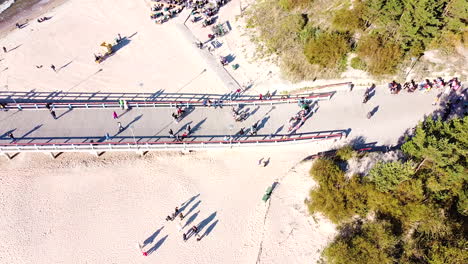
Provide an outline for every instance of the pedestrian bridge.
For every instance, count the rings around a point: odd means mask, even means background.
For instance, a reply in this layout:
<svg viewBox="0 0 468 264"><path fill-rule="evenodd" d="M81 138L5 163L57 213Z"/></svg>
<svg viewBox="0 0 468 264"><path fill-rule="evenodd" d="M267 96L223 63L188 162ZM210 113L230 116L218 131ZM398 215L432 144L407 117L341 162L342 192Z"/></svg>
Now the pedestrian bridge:
<svg viewBox="0 0 468 264"><path fill-rule="evenodd" d="M140 153L155 150L186 150L232 148L294 144L326 140L338 140L347 136L347 129L319 130L315 129L310 121L319 109L320 102L332 100L336 92L299 94L294 96L274 95L260 99L256 96L229 94L225 95L203 94L168 94L120 96L94 94L91 98L90 95L62 94L58 100L56 95L47 97L45 92L31 95L12 92L0 92L0 101L6 111L0 113L2 128L0 139L0 152L8 157L17 152L42 152L49 153L72 152L91 152L97 154L107 151L136 151ZM293 129L289 129L289 119L300 111L299 101L307 103L311 108L304 122L295 122ZM169 136L168 131L172 129L176 135L182 135L188 126L192 127L190 135L180 141ZM245 120L236 123L232 115L232 107L245 114ZM176 123L170 114L176 112L176 106L185 108L185 113ZM256 135L251 134L250 127L256 123L258 131ZM48 107L55 111L57 120L50 115ZM124 110L118 100L126 100ZM124 129L118 130L118 121ZM113 118L114 110L119 117ZM240 134L241 127L246 134ZM9 137L10 132L15 139Z"/></svg>

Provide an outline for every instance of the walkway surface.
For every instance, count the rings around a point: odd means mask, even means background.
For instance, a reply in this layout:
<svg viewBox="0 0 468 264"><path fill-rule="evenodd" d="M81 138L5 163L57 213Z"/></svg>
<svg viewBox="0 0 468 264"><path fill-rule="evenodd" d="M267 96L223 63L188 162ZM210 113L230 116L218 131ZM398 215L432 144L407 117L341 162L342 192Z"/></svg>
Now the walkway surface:
<svg viewBox="0 0 468 264"><path fill-rule="evenodd" d="M243 127L248 129L256 121L259 125L258 136L248 137L252 139L278 138L288 133L288 120L300 110L296 104L282 104L274 106L245 106L243 110L249 113L249 117L243 122L235 122L232 117L230 107L219 108L209 107L190 108L187 114L178 124L170 117L175 108L141 108L128 111L118 110L119 119L113 119L113 109L92 109L56 110L58 119L54 120L47 110L37 110L0 112L0 144L5 145L11 144L8 133L13 133L18 143L52 143L102 142L106 133L110 134L112 142L136 142L140 143L173 140L168 137L169 128L180 135L189 124L192 129L192 137L185 139L189 141L196 140L222 140L226 136L234 135ZM314 108L314 113L296 133L307 133L339 131L347 131L349 139L358 138L359 142L374 145L389 145L396 144L398 139L407 129L412 127L427 114L432 112L437 108L431 104L439 91L434 90L427 93L418 92L411 94L403 93L393 96L384 88L378 87L375 95L366 104L362 103L363 91L339 92L329 101L320 101ZM367 119L366 114L373 109L375 113L371 119ZM121 122L124 130L119 133L117 122Z"/></svg>

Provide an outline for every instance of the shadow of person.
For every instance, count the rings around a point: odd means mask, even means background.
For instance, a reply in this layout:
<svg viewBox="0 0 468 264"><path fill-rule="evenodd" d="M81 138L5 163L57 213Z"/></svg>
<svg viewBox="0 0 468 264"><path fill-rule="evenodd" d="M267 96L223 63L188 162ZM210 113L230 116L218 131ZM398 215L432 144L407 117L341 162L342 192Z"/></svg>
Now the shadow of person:
<svg viewBox="0 0 468 264"><path fill-rule="evenodd" d="M8 50L8 52L14 51L15 50L22 46L24 44L19 44L21 45L18 45L15 47Z"/></svg>
<svg viewBox="0 0 468 264"><path fill-rule="evenodd" d="M158 235L164 227L163 225L161 228L156 231L149 237L144 241L142 246L144 247L145 246L153 242L154 240Z"/></svg>
<svg viewBox="0 0 468 264"><path fill-rule="evenodd" d="M168 237L168 235L167 235L161 239L151 248L147 251L147 254L151 254L152 253L161 247L162 245Z"/></svg>
<svg viewBox="0 0 468 264"><path fill-rule="evenodd" d="M197 242L198 241L204 238L204 237L209 235L215 227L217 224L219 220L217 220L211 224L206 230L200 238L197 238Z"/></svg>
<svg viewBox="0 0 468 264"><path fill-rule="evenodd" d="M213 220L216 216L217 212L215 212L213 213L205 219L203 220L198 224L198 228L199 232L202 231L203 228Z"/></svg>
<svg viewBox="0 0 468 264"><path fill-rule="evenodd" d="M191 202L192 202L197 198L201 195L200 194L196 194L198 195L195 195L190 198L185 202L182 204L180 210L179 208L179 212L183 212Z"/></svg>
<svg viewBox="0 0 468 264"><path fill-rule="evenodd" d="M70 109L69 109L61 114L62 115L57 116L57 119L61 119L60 118L73 110L71 107Z"/></svg>
<svg viewBox="0 0 468 264"><path fill-rule="evenodd" d="M201 201L199 201L201 200L197 201L197 203L193 205L190 209L185 215L186 216L187 216L194 210L198 207L199 204L200 206Z"/></svg>
<svg viewBox="0 0 468 264"><path fill-rule="evenodd" d="M200 129L201 125L208 119L206 118L205 118L199 122L193 127L192 126L191 132L192 134L196 132L196 131Z"/></svg>
<svg viewBox="0 0 468 264"><path fill-rule="evenodd" d="M375 115L375 113L379 110L379 106L375 106L377 107L374 107L370 113L371 113L371 116Z"/></svg>
<svg viewBox="0 0 468 264"><path fill-rule="evenodd" d="M196 219L200 212L201 211L198 211L195 213L188 219L183 227L184 228L188 226Z"/></svg>

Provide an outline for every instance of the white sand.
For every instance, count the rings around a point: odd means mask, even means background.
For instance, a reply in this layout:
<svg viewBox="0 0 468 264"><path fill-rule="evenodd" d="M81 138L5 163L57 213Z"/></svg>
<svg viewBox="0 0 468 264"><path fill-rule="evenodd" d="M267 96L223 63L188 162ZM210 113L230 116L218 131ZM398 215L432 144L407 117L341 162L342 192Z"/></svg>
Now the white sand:
<svg viewBox="0 0 468 264"><path fill-rule="evenodd" d="M255 263L258 257L261 263L311 263L318 259L321 250L333 236L335 232L333 225L326 221L315 222L308 214L304 202L312 183L307 173L311 162L297 163L318 148L305 145L244 151L229 151L193 153L185 155L170 153L152 153L142 158L132 154L104 154L100 159L86 154L64 154L54 161L44 155L20 155L10 162L1 160L0 224L0 263ZM215 214L201 230L200 234L208 233L200 242L193 237L185 243L178 229L178 220L169 223L163 219L190 198L199 194L183 211L187 215L183 223L194 216L196 218L183 231ZM269 208L261 199L265 190L276 180L281 182L273 194ZM157 247L148 257L142 256L136 246L137 242L143 244L146 239L145 251ZM257 166L258 159L270 157L270 164L266 167ZM147 239L160 229L159 233L152 239ZM328 143L321 148L329 147Z"/></svg>
<svg viewBox="0 0 468 264"><path fill-rule="evenodd" d="M149 19L149 7L145 1L109 0L72 0L44 15L53 16L51 20L39 24L34 19L26 28L13 31L0 41L0 46L6 46L8 50L21 45L16 49L0 56L0 86L8 85L8 90L31 91L50 91L59 90L63 91L106 92L155 92L162 89L168 92L227 92L221 81L210 70L200 74L207 66L192 43L188 42L175 27L175 23L157 25ZM113 42L118 33L127 37L132 36L129 43L101 64L95 64L93 53L103 52L103 47L98 46L104 41ZM56 74L49 66L54 63L57 69L69 63L71 63ZM44 65L38 70L35 65Z"/></svg>

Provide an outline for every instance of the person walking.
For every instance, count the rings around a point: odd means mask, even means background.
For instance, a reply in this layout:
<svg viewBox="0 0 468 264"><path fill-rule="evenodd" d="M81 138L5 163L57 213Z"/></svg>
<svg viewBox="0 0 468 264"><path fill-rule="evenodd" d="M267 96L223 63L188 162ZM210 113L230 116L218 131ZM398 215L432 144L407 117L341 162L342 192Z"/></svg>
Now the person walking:
<svg viewBox="0 0 468 264"><path fill-rule="evenodd" d="M123 131L124 129L121 123L121 122L116 123L118 124L118 131L119 133Z"/></svg>
<svg viewBox="0 0 468 264"><path fill-rule="evenodd" d="M105 140L108 141L111 139L109 133L106 133L105 136Z"/></svg>
<svg viewBox="0 0 468 264"><path fill-rule="evenodd" d="M6 47L3 46L3 49L4 53L7 53L7 51Z"/></svg>
<svg viewBox="0 0 468 264"><path fill-rule="evenodd" d="M50 113L54 119L57 119L55 111L51 110Z"/></svg>
<svg viewBox="0 0 468 264"><path fill-rule="evenodd" d="M191 127L189 124L186 129L188 135L192 134L191 133Z"/></svg>
<svg viewBox="0 0 468 264"><path fill-rule="evenodd" d="M178 115L176 113L172 113L172 117L173 117L175 123L178 123Z"/></svg>
<svg viewBox="0 0 468 264"><path fill-rule="evenodd" d="M251 135L257 135L257 123L254 123L251 128Z"/></svg>
<svg viewBox="0 0 468 264"><path fill-rule="evenodd" d="M169 131L169 136L170 138L174 138L175 137L174 134L173 130L171 128Z"/></svg>
<svg viewBox="0 0 468 264"><path fill-rule="evenodd" d="M118 119L118 115L114 110L113 112L113 117L114 119Z"/></svg>
<svg viewBox="0 0 468 264"><path fill-rule="evenodd" d="M55 65L51 64L53 65L50 66L53 71L56 72L56 68Z"/></svg>
<svg viewBox="0 0 468 264"><path fill-rule="evenodd" d="M239 87L236 91L236 97L239 97L241 94L241 90Z"/></svg>
<svg viewBox="0 0 468 264"><path fill-rule="evenodd" d="M8 137L11 139L12 139L13 144L15 141L16 143L16 139L13 134L14 133L9 132L11 133L8 133Z"/></svg>

